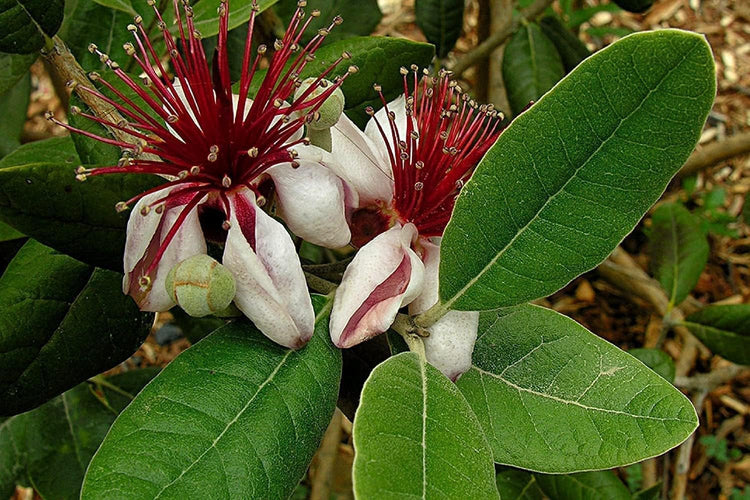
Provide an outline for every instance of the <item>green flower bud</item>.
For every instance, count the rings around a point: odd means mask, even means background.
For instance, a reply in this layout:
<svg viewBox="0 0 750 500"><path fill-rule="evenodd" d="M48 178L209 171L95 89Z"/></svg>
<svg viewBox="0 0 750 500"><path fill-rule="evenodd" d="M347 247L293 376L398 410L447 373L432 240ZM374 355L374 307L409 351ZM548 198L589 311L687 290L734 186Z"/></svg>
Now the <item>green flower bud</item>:
<svg viewBox="0 0 750 500"><path fill-rule="evenodd" d="M177 303L185 312L194 317L201 317L223 311L228 308L234 298L236 291L235 281L231 273L222 265L210 256L203 254L199 254L182 261L174 266L167 275L166 282L166 289L173 301Z"/></svg>
<svg viewBox="0 0 750 500"><path fill-rule="evenodd" d="M344 94L339 87L330 95L320 107L317 112L319 116L315 115L318 118L307 124L308 128L314 130L326 130L336 124L344 110L345 102ZM295 99L299 99L314 83L317 79L313 77L303 81L295 94ZM325 86L318 84L314 91L305 100L309 100L322 94L333 85L330 81L324 80L327 84Z"/></svg>

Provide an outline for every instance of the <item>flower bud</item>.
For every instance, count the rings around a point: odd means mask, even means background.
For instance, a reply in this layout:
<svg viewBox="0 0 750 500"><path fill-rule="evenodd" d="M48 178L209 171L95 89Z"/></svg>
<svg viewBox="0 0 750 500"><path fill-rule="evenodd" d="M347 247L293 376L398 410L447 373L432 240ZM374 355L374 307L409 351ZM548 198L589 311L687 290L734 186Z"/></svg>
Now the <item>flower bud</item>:
<svg viewBox="0 0 750 500"><path fill-rule="evenodd" d="M339 87L332 93L318 109L314 120L307 124L309 129L316 130L326 130L337 123L343 112L345 104L344 94ZM318 84L305 100L308 101L322 94L333 85L330 81L323 80L327 85ZM295 100L300 98L314 83L317 79L313 77L303 81L295 94Z"/></svg>
<svg viewBox="0 0 750 500"><path fill-rule="evenodd" d="M236 291L235 281L228 269L206 254L199 254L184 260L175 265L167 275L165 286L170 296L185 312L194 317L201 317L226 310L234 299Z"/></svg>

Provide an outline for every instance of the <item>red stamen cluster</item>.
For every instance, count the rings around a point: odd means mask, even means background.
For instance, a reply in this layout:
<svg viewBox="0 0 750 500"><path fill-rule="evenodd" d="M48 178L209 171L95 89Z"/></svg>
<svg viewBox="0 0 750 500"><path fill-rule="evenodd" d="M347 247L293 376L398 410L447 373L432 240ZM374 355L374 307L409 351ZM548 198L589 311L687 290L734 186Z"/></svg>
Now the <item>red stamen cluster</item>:
<svg viewBox="0 0 750 500"><path fill-rule="evenodd" d="M412 66L414 93L409 92L409 70L402 68L407 119L405 136L401 137L395 123L395 113L388 108L380 87L376 86L389 118L390 130L386 131L378 121L377 125L388 149L394 180L394 191L393 207L402 223L414 223L422 237L440 236L450 218L456 197L480 160L499 136L502 117L491 105L478 105L451 79L448 71L441 70L439 76L430 78L426 74L420 81L417 66ZM368 113L373 116L375 111L368 107Z"/></svg>
<svg viewBox="0 0 750 500"><path fill-rule="evenodd" d="M78 180L85 180L87 176L114 173L142 173L163 175L169 182L116 205L118 211L124 210L145 196L169 186L175 186L168 194L142 210L146 213L155 206L157 210L184 205L183 212L171 229L145 275L149 275L188 213L208 194L229 220L230 206L226 194L242 186L254 189L260 206L265 200L257 188L268 168L282 163L297 165L293 146L310 141L299 137L306 121L313 120L318 109L348 75L358 70L352 65L343 76L333 78L333 86L324 80L342 60L351 58L347 52L324 71L304 93L295 99L293 94L300 85L300 74L332 28L343 21L338 15L327 29L322 29L304 46L298 45L302 36L312 19L321 14L314 10L304 23L306 1L301 1L282 40L276 40L267 72L248 110L246 104L251 82L267 49L261 44L253 56L252 43L255 19L260 9L254 0L243 58L238 105L233 104L227 48L229 0L222 0L218 10L220 20L217 49L211 69L201 42L201 35L195 28L190 0L173 0L175 18L180 29L177 41L169 31L153 0L149 0L155 11L175 77L174 82L170 80L165 66L150 40L139 15L129 27L136 41L124 45L127 54L133 57L145 76L139 84L93 44L88 47L149 107L145 111L124 93L95 73L89 75L93 81L98 81L120 100L111 99L94 88L78 85L78 90L91 94L117 109L126 120L117 123L85 113L74 107L71 111L134 138L133 143L96 135L57 121L48 112L48 118L67 129L122 148L125 153L116 166L77 170ZM316 97L310 97L319 88L326 89Z"/></svg>

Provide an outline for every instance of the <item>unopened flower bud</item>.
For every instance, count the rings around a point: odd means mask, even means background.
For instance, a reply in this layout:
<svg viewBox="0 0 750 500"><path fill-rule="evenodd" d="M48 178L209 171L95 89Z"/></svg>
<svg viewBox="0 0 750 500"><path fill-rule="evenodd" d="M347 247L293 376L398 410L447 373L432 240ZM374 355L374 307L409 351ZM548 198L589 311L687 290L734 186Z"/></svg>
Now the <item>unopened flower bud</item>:
<svg viewBox="0 0 750 500"><path fill-rule="evenodd" d="M170 296L185 312L194 317L201 317L226 310L234 299L236 291L235 281L231 273L222 265L210 256L203 254L199 254L182 261L174 266L167 275L165 286Z"/></svg>
<svg viewBox="0 0 750 500"><path fill-rule="evenodd" d="M337 88L325 101L318 109L314 120L307 124L308 128L315 130L324 130L328 129L337 123L343 112L345 104L345 100L344 95L340 88ZM308 96L306 102L322 94L329 89L332 83L323 79ZM299 99L315 82L317 78L308 78L302 82L295 94L295 99Z"/></svg>

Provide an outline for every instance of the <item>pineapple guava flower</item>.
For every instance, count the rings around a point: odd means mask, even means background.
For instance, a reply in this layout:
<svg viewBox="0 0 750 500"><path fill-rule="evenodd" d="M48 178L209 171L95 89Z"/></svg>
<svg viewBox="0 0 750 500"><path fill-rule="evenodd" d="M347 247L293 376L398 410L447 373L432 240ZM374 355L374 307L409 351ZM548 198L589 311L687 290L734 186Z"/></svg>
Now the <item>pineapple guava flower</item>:
<svg viewBox="0 0 750 500"><path fill-rule="evenodd" d="M437 303L440 238L450 218L457 195L477 164L498 136L501 117L491 106L477 106L442 70L438 78L419 77L416 67L412 67L413 82L408 78L409 72L403 67L405 93L387 105L377 84L384 107L376 113L368 109L372 117L363 133L343 115L332 129L332 154L343 161L329 165L359 193L359 205L351 217L352 242L361 248L347 268L335 296L330 322L330 334L338 347L350 347L387 330L401 307L409 305L410 314L419 314ZM469 367L478 325L478 312L451 311L428 329L430 335L425 340L426 359L454 380Z"/></svg>
<svg viewBox="0 0 750 500"><path fill-rule="evenodd" d="M250 84L267 49L263 44L252 50L253 27L259 8L253 1L237 96L232 94L227 47L229 0L220 1L218 43L212 66L208 61L187 0L172 0L179 36L173 37L155 6L156 14L175 77L171 81L144 29L140 15L129 28L135 39L123 47L143 71L142 84L135 81L93 43L89 48L146 104L142 107L96 73L89 75L118 97L109 98L92 87L78 87L115 107L127 121L117 123L72 109L89 119L133 136L135 144L100 136L61 123L70 130L122 148L126 152L117 166L77 170L78 178L113 173L158 174L168 182L116 205L119 211L134 206L128 222L124 266L124 292L132 296L143 311L164 311L175 305L165 286L166 276L175 265L192 256L207 253L206 237L225 245L222 262L236 281L235 305L269 338L287 347L299 348L313 335L314 315L304 276L294 244L284 227L261 208L275 195L278 213L295 234L315 244L340 248L350 241L345 215L343 182L325 166L331 156L302 136L305 122L312 120L321 105L357 67L350 67L344 76L323 80L350 54L345 53L308 85L307 91L295 96L302 72L330 30L342 21L338 16L305 45L299 43L316 10L306 20L302 0L282 39L277 41L266 73L254 98L248 99Z"/></svg>

